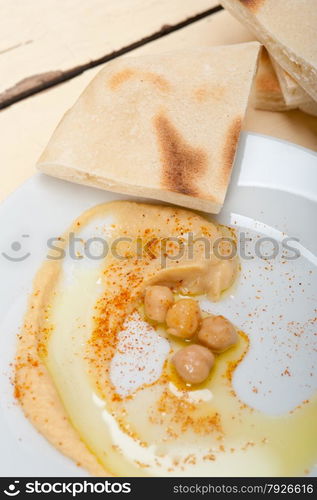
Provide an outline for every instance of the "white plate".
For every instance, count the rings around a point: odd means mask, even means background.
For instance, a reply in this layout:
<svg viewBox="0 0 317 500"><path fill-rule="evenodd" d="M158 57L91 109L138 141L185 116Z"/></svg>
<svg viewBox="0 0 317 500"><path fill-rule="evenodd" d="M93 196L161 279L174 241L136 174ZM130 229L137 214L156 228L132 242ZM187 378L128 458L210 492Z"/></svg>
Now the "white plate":
<svg viewBox="0 0 317 500"><path fill-rule="evenodd" d="M235 372L234 383L236 391L245 402L269 414L282 414L311 396L317 388L316 353L316 336L312 335L314 327L309 320L315 315L316 299L316 272L316 253L317 163L317 154L283 141L246 133L241 140L233 177L223 212L217 217L220 222L235 226L253 236L270 236L280 243L286 236L298 238L297 246L301 252L300 258L284 263L280 254L272 262L257 258L242 261L242 274L238 285L228 297L217 305L218 311L228 317L251 336L251 348L247 357ZM1 322L0 345L0 388L1 392L0 407L0 468L2 476L80 476L86 474L48 444L27 421L13 399L10 378L10 365L14 356L16 335L19 330L34 274L47 253L46 242L49 237L58 236L84 210L99 203L125 197L99 190L68 183L42 175L35 175L0 206L1 245L0 252L0 301ZM257 394L251 389L262 381L261 389ZM254 251L255 238L245 251ZM292 376L281 376L286 369ZM301 336L294 335L301 328ZM311 473L317 475L317 466Z"/></svg>

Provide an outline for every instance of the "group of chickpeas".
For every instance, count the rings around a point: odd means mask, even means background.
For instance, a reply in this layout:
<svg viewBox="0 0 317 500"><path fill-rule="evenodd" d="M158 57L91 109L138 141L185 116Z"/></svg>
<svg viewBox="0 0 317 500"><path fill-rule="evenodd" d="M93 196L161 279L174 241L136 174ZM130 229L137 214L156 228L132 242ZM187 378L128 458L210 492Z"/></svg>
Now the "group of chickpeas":
<svg viewBox="0 0 317 500"><path fill-rule="evenodd" d="M184 340L191 340L195 335L198 343L194 343L182 348L173 356L172 361L178 374L184 382L191 384L198 384L206 380L214 364L215 358L214 354L222 353L238 341L238 336L234 326L223 316L210 316L202 318L198 302L192 298L181 299L175 302L174 296L170 288L166 286L155 285L147 288L145 293L144 304L145 314L149 319L158 323L166 323L167 333Z"/></svg>

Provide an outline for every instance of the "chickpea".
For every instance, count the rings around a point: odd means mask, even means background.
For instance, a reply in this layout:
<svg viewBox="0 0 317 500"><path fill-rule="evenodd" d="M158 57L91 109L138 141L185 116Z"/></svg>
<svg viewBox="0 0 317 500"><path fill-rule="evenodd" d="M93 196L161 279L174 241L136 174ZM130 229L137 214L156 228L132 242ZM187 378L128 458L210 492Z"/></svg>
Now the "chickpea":
<svg viewBox="0 0 317 500"><path fill-rule="evenodd" d="M200 310L197 301L190 299L181 299L174 304L168 311L166 316L167 332L172 335L185 339L190 338L194 335L199 326L200 322Z"/></svg>
<svg viewBox="0 0 317 500"><path fill-rule="evenodd" d="M200 345L194 344L181 349L173 356L172 361L178 374L185 382L193 384L198 384L206 380L214 363L214 356L210 350Z"/></svg>
<svg viewBox="0 0 317 500"><path fill-rule="evenodd" d="M207 347L216 353L220 353L226 350L237 342L238 338L236 330L232 324L224 316L218 315L220 316L212 316L202 319L201 327L198 333L198 340Z"/></svg>
<svg viewBox="0 0 317 500"><path fill-rule="evenodd" d="M152 320L156 321L160 323L164 322L166 317L167 312L170 307L174 302L174 297L172 291L168 287L156 285L148 287L145 293L144 303L145 313L148 318Z"/></svg>

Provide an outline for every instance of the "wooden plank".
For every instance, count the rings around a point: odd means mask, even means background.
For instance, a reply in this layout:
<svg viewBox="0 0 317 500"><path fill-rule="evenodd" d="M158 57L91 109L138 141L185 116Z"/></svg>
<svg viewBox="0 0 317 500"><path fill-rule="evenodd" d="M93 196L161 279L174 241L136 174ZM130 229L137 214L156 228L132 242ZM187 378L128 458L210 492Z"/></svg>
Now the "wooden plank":
<svg viewBox="0 0 317 500"><path fill-rule="evenodd" d="M158 37L186 20L211 9L218 4L218 0L37 0L0 0L0 72L1 76L0 87L0 105L3 106L29 94L77 74L90 67L140 43L145 39Z"/></svg>
<svg viewBox="0 0 317 500"><path fill-rule="evenodd" d="M0 112L0 142L2 173L0 188L0 200L5 198L20 184L35 172L35 163L62 115L74 102L85 87L100 68L94 68L71 80L46 91L24 100ZM238 41L242 41L242 26L225 12L221 12L149 44L139 49L134 54L162 52L168 50L205 45L227 43ZM317 119L299 111L292 111L281 113L254 110L250 107L244 127L247 130L270 135L287 140L308 148L317 150Z"/></svg>

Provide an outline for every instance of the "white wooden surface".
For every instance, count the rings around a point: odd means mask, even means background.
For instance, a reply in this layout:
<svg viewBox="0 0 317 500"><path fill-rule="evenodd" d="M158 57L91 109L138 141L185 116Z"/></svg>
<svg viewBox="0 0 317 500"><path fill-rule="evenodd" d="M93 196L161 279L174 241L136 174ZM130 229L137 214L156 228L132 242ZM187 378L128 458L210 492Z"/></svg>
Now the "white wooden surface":
<svg viewBox="0 0 317 500"><path fill-rule="evenodd" d="M41 80L49 80L73 68L86 64L132 44L158 31L165 25L174 25L186 19L211 8L218 4L218 0L0 0L0 101L6 99L7 94L2 95L6 90L17 94L26 88L38 85Z"/></svg>

